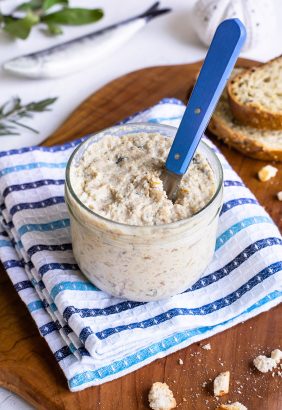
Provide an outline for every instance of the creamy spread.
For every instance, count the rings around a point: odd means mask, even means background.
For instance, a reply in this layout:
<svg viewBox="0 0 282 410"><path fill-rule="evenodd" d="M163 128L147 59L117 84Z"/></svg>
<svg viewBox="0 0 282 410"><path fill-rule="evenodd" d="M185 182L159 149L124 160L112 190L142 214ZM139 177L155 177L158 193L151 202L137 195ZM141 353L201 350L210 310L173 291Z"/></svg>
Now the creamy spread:
<svg viewBox="0 0 282 410"><path fill-rule="evenodd" d="M215 155L202 141L195 158L182 182L175 204L168 200L161 181L161 175L166 157L176 130L171 127L146 124L131 124L112 128L95 135L81 145L70 161L67 172L66 199L70 214L72 242L74 255L81 270L97 287L117 297L138 301L148 301L162 299L184 291L198 279L212 258L214 252L218 219L222 201L222 184L221 169Z"/></svg>
<svg viewBox="0 0 282 410"><path fill-rule="evenodd" d="M168 199L163 187L162 176L165 162L172 142L171 138L167 138L159 133L140 133L125 135L119 138L109 135L89 147L73 171L72 178L72 183L79 198L90 210L108 219L122 223L133 225L155 225L171 223L188 217L198 212L208 203L215 191L215 181L213 172L207 160L199 153L195 155L187 172L183 178L174 203Z"/></svg>

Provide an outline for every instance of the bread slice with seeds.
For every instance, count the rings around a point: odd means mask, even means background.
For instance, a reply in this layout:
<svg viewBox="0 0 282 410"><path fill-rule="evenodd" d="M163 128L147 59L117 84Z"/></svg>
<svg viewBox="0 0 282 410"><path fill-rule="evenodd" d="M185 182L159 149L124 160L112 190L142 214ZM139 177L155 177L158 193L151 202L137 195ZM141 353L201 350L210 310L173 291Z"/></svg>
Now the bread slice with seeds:
<svg viewBox="0 0 282 410"><path fill-rule="evenodd" d="M272 60L265 64L249 69L238 75L230 81L227 88L231 110L235 118L242 124L254 127L259 129L278 130L282 130L282 56Z"/></svg>
<svg viewBox="0 0 282 410"><path fill-rule="evenodd" d="M262 160L268 160L282 161L282 130L271 130L273 131L261 130L240 124L234 117L229 104L227 90L224 90L215 110L208 126L209 131L230 146L250 157ZM230 81L238 75L243 75L245 71L244 69L234 69Z"/></svg>

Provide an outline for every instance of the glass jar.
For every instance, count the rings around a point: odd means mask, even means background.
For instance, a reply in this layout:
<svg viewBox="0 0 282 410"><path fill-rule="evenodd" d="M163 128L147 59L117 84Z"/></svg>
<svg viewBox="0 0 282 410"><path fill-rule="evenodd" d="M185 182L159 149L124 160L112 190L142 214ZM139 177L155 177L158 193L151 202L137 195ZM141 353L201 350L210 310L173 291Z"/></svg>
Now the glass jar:
<svg viewBox="0 0 282 410"><path fill-rule="evenodd" d="M223 175L221 165L216 155L208 145L201 140L198 150L208 161L214 173L216 188L214 195L206 206L196 214L189 218L168 224L148 226L137 226L124 224L107 219L97 214L85 206L76 195L72 182L72 173L86 150L106 135L118 137L128 134L143 132L152 133L157 132L168 138L174 138L177 129L173 127L155 124L138 123L116 126L100 132L91 136L84 142L78 146L69 159L66 172L65 197L70 216L72 241L74 256L81 270L90 281L102 290L117 297L142 302L162 299L183 292L198 280L212 259L214 252L219 213L222 205L223 187Z"/></svg>

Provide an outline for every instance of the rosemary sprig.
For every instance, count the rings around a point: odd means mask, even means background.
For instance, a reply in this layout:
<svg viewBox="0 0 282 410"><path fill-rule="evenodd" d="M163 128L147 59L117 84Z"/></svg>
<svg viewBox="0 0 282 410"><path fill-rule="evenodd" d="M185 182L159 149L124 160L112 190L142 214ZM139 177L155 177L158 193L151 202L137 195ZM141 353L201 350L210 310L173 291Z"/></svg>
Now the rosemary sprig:
<svg viewBox="0 0 282 410"><path fill-rule="evenodd" d="M45 99L40 101L28 103L29 104L22 105L20 97L13 97L2 105L0 108L0 136L16 135L20 135L19 128L24 128L38 134L37 130L23 123L21 119L28 118L32 118L34 113L50 111L50 107L57 99L57 97Z"/></svg>

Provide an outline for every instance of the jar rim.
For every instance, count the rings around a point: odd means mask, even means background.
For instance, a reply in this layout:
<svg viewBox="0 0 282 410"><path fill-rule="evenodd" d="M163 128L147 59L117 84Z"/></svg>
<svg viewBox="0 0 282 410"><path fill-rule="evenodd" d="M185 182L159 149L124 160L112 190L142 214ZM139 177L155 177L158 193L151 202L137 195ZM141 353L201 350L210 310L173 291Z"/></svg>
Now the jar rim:
<svg viewBox="0 0 282 410"><path fill-rule="evenodd" d="M66 170L66 186L68 191L76 203L80 206L90 215L94 216L102 222L113 225L118 228L125 228L133 231L138 229L143 231L160 230L173 228L188 222L194 222L207 212L220 194L223 183L223 171L221 163L218 157L208 144L201 140L199 145L204 147L215 161L218 173L218 178L217 189L206 205L193 215L183 219L165 224L151 225L132 225L112 220L101 215L93 211L84 204L77 195L74 190L71 183L70 172L74 159L79 150L87 143L98 135L107 131L112 132L116 129L125 128L133 128L142 127L159 130L164 129L177 132L177 128L169 125L159 124L154 124L143 122L134 123L122 124L109 127L89 135L88 138L79 144L72 153L67 163Z"/></svg>

